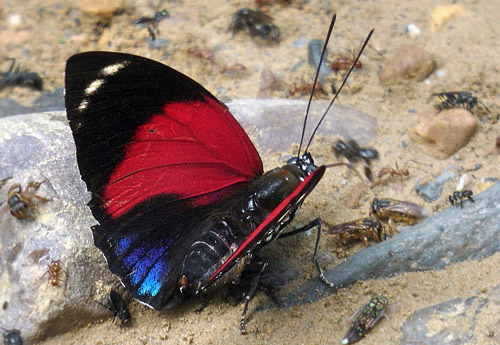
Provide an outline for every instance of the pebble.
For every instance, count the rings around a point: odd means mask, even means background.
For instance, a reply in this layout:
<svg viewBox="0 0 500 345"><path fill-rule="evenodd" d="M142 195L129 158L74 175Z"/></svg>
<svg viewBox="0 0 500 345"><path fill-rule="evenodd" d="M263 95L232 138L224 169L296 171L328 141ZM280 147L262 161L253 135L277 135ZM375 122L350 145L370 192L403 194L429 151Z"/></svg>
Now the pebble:
<svg viewBox="0 0 500 345"><path fill-rule="evenodd" d="M122 0L84 0L80 2L80 8L85 14L107 18L111 17L122 8Z"/></svg>
<svg viewBox="0 0 500 345"><path fill-rule="evenodd" d="M434 157L444 159L451 155L467 144L474 132L477 125L478 121L469 111L460 108L444 109L436 115L436 109L429 109L418 114L419 122L410 132L411 139L420 145L424 151Z"/></svg>
<svg viewBox="0 0 500 345"><path fill-rule="evenodd" d="M16 27L21 25L22 21L21 15L17 14L13 14L9 16L7 20L8 24L12 27Z"/></svg>
<svg viewBox="0 0 500 345"><path fill-rule="evenodd" d="M309 65L316 69L317 69L321 57L322 49L324 45L323 41L318 39L314 39L309 41L308 46L308 61ZM325 54L320 71L320 77L323 78L333 73L330 67L327 66L326 63L328 52L325 52Z"/></svg>
<svg viewBox="0 0 500 345"><path fill-rule="evenodd" d="M463 167L457 165L453 165L446 168L437 178L433 179L423 178L419 179L415 185L415 189L416 193L420 196L427 202L433 202L439 199L442 193L442 187L444 183L457 177L463 169Z"/></svg>
<svg viewBox="0 0 500 345"><path fill-rule="evenodd" d="M261 72L259 84L258 98L263 99L267 99L272 98L273 92L279 89L282 83L280 79L269 69L265 68Z"/></svg>
<svg viewBox="0 0 500 345"><path fill-rule="evenodd" d="M407 26L406 31L410 37L415 37L420 35L421 33L421 29L416 25L412 23Z"/></svg>
<svg viewBox="0 0 500 345"><path fill-rule="evenodd" d="M465 12L459 5L455 4L450 4L448 5L444 5L436 6L433 11L431 15L430 21L430 25L431 31L435 33L440 30L441 27L456 17L457 15L465 13Z"/></svg>
<svg viewBox="0 0 500 345"><path fill-rule="evenodd" d="M430 75L437 65L436 61L432 54L414 45L407 45L402 47L397 51L392 59L387 63L385 65L379 73L379 80L382 82L390 82L395 80L408 79L419 81L423 80Z"/></svg>

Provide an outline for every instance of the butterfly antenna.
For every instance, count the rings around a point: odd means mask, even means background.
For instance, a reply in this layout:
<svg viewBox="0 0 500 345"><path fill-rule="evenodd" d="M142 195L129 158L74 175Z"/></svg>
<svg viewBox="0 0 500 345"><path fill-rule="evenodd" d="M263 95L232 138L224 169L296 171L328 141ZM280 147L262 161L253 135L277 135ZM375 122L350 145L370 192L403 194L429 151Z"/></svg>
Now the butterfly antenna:
<svg viewBox="0 0 500 345"><path fill-rule="evenodd" d="M317 68L315 77L311 92L305 113L303 126L300 143L297 157L300 158L300 153L304 138L306 126L307 121L312 100L317 82L322 64L326 51L327 47L336 19L336 14L334 14L331 21L330 25L324 45L322 49L321 57Z"/></svg>
<svg viewBox="0 0 500 345"><path fill-rule="evenodd" d="M348 72L345 77L341 85L335 94L327 109L326 110L315 128L307 145L305 149L306 153L318 129L331 107L341 91L348 79L352 71L355 67L370 39L374 31L374 29L372 29L369 33L362 46L357 56Z"/></svg>

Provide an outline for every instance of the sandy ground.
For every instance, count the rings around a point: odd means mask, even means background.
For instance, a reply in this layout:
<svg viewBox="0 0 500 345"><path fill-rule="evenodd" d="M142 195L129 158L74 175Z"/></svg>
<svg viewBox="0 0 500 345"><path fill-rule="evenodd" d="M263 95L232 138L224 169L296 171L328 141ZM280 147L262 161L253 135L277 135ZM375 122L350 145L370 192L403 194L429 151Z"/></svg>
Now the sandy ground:
<svg viewBox="0 0 500 345"><path fill-rule="evenodd" d="M474 173L472 189L476 194L488 187L485 177L500 177L497 152L493 151L495 138L500 134L500 125L492 119L498 117L500 100L498 94L500 61L499 46L500 24L497 19L500 8L498 2L485 0L459 2L463 12L434 33L430 28L432 10L439 4L434 1L308 1L268 1L267 11L281 31L281 42L273 43L250 38L244 31L233 36L228 29L232 13L243 7L258 7L251 1L137 1L125 1L120 11L107 20L82 14L77 2L27 0L21 1L6 0L0 6L0 56L15 57L22 67L38 72L44 78L46 91L63 86L63 72L66 59L76 52L91 50L110 50L137 54L161 61L192 77L222 100L259 97L262 72L271 71L281 80L268 96L275 98L287 98L291 87L311 82L315 70L307 64L307 43L310 38L323 39L332 14L337 13L338 19L329 49L330 58L357 48L372 26L376 31L362 59L363 67L354 73L339 102L364 111L378 118L377 139L369 144L378 149L382 157L374 170L397 163L410 170L410 177L402 181L397 179L374 189L375 194L422 203L412 187L419 178L438 174L451 164L459 164L468 169L480 162L482 168ZM360 282L314 304L281 310L272 309L250 314L249 335L241 336L238 328L242 305L235 306L221 296L214 296L206 310L199 314L194 311L199 302L195 300L171 312L155 312L135 302L129 304L135 322L123 330L106 319L69 333L46 340L43 344L286 344L322 344L339 343L348 326L347 317L374 294L385 293L391 302L390 320L384 320L363 340L363 344L396 344L401 341L401 324L416 310L455 298L487 295L499 282L500 253L479 262L464 262L440 271L413 273L389 279ZM423 153L409 138L408 132L416 123L415 113L431 105L431 92L472 90L492 112L487 116L478 106L473 112L483 118L469 144L448 159L437 160ZM320 213L325 222L331 225L364 216L371 196L363 194L356 208L347 207L358 180L342 170L328 174L303 206L296 219L296 224L304 224ZM423 82L410 82L387 86L378 81L377 72L399 46L410 43L432 52L438 63L438 70ZM312 237L298 236L272 245L270 256L281 253L298 258L298 275L281 293L285 293L316 274L309 257L314 243ZM164 8L170 12L170 17L160 23L158 38L167 40L166 48L150 49L148 31L132 24L134 20ZM324 235L320 250L330 257L327 268L337 265L344 256L361 249L361 245L339 250L333 238ZM23 88L6 88L0 91L0 98L10 97L26 105L38 96L38 92ZM311 150L316 158L327 163L336 161L328 147L331 143L318 138ZM490 323L486 320L477 327L476 344L498 344L498 338L488 338ZM457 180L445 184L443 196L436 203L424 205L430 213L445 206L445 196L454 190ZM266 168L277 166L279 157L291 152L266 152L263 157ZM221 67L236 63L246 66L244 73L220 74ZM188 53L189 48L214 51L215 62ZM420 27L421 33L413 38L405 31L409 23ZM252 306L268 302L263 294L258 294ZM340 76L332 75L328 82L338 85ZM19 25L12 19L15 14L21 15ZM6 70L9 63L3 62L0 68Z"/></svg>

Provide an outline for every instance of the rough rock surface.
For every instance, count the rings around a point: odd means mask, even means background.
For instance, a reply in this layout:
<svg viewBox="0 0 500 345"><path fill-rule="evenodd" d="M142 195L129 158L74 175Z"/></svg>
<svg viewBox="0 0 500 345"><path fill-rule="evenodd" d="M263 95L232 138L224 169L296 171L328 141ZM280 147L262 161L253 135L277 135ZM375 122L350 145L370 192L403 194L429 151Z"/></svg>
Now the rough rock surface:
<svg viewBox="0 0 500 345"><path fill-rule="evenodd" d="M94 300L103 301L110 288L119 286L118 279L110 273L101 252L94 247L90 228L95 222L86 204L90 197L77 169L74 143L64 112L47 113L11 116L0 119L0 178L14 176L0 191L0 201L4 201L10 184L20 183L24 186L31 181L45 181L37 193L52 200L39 206L39 215L34 221L18 220L9 213L6 202L0 206L0 305L7 306L0 309L0 316L3 326L20 329L24 338L30 341L56 335L108 315L109 311L98 305ZM259 149L287 150L300 136L300 128L306 103L302 101L234 101L228 106L248 131ZM346 106L334 106L332 110L337 123L344 123L349 132L327 120L320 131L325 135L347 135L365 143L375 136L376 119ZM60 276L61 281L59 287L48 284L46 270L52 260L59 260L64 271ZM324 110L326 102L316 102L315 108Z"/></svg>
<svg viewBox="0 0 500 345"><path fill-rule="evenodd" d="M400 344L405 345L421 344L424 345L449 345L472 344L498 344L500 340L500 317L496 311L500 306L500 285L494 288L490 293L485 296L476 295L466 299L454 299L416 311L407 320L402 328L403 338ZM486 325L482 324L482 329L478 329L479 322L487 319Z"/></svg>
<svg viewBox="0 0 500 345"><path fill-rule="evenodd" d="M500 250L500 190L500 183L498 182L487 190L474 197L475 203L465 202L463 208L452 206L427 218L417 225L401 229L399 234L385 241L362 250L350 257L343 263L325 273L326 278L339 287L345 287L358 281L412 272L443 268L450 264L466 260L477 260L492 255ZM294 293L290 294L282 306L287 307L314 301L335 291L320 282L317 277L300 286Z"/></svg>

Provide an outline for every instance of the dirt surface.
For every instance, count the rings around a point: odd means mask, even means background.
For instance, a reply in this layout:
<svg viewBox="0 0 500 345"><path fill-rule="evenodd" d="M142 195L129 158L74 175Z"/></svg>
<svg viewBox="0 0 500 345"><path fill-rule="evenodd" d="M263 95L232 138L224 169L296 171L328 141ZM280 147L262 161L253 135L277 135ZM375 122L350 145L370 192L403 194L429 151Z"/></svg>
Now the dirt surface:
<svg viewBox="0 0 500 345"><path fill-rule="evenodd" d="M371 28L375 27L375 33L362 59L363 67L355 72L338 102L363 110L378 119L377 139L370 143L382 155L374 170L389 166L409 169L410 177L403 179L396 178L372 189L374 195L424 203L413 189L417 180L438 175L449 165L458 164L467 169L481 163L481 169L468 173L472 181L469 187L476 194L487 188L492 178L499 178L499 149L495 149L495 139L500 135L499 114L500 24L497 17L500 10L498 2L485 0L456 2L464 11L440 27L436 33L431 30L431 14L437 3L429 0L405 2L389 0L379 1L268 1L262 9L271 16L282 33L279 43L251 37L244 30L233 36L229 28L232 13L244 7L258 8L256 3L249 1L120 1L114 14L106 17L85 14L77 1L6 0L0 6L0 56L16 58L23 68L41 74L48 92L62 86L65 61L74 53L92 50L120 51L144 56L168 64L195 79L222 100L267 96L271 98L289 98L291 87L311 83L315 70L307 63L307 44L310 39L324 39L332 14L337 12L338 18L329 49L329 62L340 53L349 56L351 49L357 49ZM220 296L211 297L209 306L201 313L194 312L200 301L195 299L172 311L158 313L134 301L130 306L134 320L132 325L123 329L110 325L111 320L102 320L61 336L46 340L42 344L315 344L339 343L348 327L347 317L375 294L386 294L391 304L388 320L384 319L361 343L366 344L398 344L401 339L401 326L414 311L448 300L488 294L500 281L499 269L500 253L484 260L453 265L444 270L409 274L389 279L360 282L316 303L290 309L253 311L259 303L268 303L264 294L258 294L251 306L248 336L240 335L238 326L242 308ZM480 105L471 111L481 119L475 134L466 146L447 159L438 160L423 153L409 138L409 131L417 122L415 114L432 106L432 92L471 90L489 109L489 114ZM326 174L324 180L309 197L296 217L295 224L304 224L320 214L327 226L365 216L373 194L355 195L363 188L355 176L340 169ZM414 44L430 52L437 59L438 69L422 82L407 82L388 85L379 83L377 73L395 50L403 44ZM272 258L294 257L291 264L298 273L279 294L284 294L316 274L310 258L314 243L313 236L302 235L273 244L268 254ZM320 247L325 268L331 268L351 253L361 249L362 245L339 249L334 238L324 235ZM141 16L150 16L165 7L171 16L160 22L156 43L166 39L164 48L152 49L148 30L132 23ZM40 93L27 88L7 88L0 90L0 98L11 98L27 106ZM336 160L329 148L330 142L318 137L311 149L317 162L332 163ZM474 344L498 344L498 329L488 329L489 322L478 325ZM446 196L455 190L457 180L445 183L440 200L423 206L431 213L446 206ZM292 154L288 152L266 152L262 155L266 169L275 167L283 155ZM333 74L322 85L331 98L331 87L340 83L341 75ZM245 72L219 73L222 67L237 63L246 66ZM198 58L192 49L212 51L215 59ZM271 71L278 81L262 87L262 78ZM414 37L406 31L409 24L417 25L422 32ZM0 60L2 71L8 70L9 62Z"/></svg>

